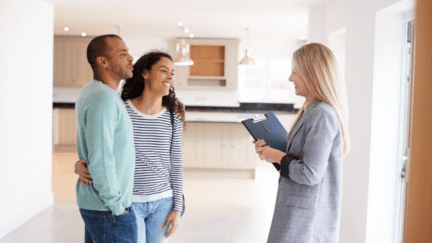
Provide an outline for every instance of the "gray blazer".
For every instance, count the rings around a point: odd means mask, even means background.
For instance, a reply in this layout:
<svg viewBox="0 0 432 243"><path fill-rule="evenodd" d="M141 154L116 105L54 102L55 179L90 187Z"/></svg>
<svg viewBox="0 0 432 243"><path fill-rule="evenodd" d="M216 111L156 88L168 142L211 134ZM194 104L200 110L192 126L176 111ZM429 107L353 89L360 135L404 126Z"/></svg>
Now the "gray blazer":
<svg viewBox="0 0 432 243"><path fill-rule="evenodd" d="M305 112L289 134L286 152L296 158L289 165L289 178L280 177L274 214L267 243L330 243L338 242L339 233L342 185L343 139L340 123L337 114L330 105L315 99Z"/></svg>

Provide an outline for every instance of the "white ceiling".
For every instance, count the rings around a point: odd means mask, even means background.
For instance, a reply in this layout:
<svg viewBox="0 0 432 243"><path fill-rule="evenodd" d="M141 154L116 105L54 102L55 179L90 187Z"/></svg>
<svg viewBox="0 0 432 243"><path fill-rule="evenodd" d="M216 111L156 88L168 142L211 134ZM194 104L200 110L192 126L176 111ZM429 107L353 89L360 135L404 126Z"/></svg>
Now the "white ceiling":
<svg viewBox="0 0 432 243"><path fill-rule="evenodd" d="M83 31L91 36L109 33L119 34L116 26L123 25L121 36L147 36L174 37L185 36L176 23L183 22L196 37L225 38L246 38L245 28L250 27L250 38L273 38L296 39L307 34L307 7L312 4L322 4L329 0L214 0L210 1L206 0L119 0L44 0L55 5L55 35L78 35ZM63 30L66 26L71 29L68 33Z"/></svg>

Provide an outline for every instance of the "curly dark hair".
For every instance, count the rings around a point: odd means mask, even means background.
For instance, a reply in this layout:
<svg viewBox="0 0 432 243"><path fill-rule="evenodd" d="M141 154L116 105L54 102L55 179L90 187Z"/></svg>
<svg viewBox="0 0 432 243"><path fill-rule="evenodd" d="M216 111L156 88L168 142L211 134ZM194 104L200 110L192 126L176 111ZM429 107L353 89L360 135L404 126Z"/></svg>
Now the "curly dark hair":
<svg viewBox="0 0 432 243"><path fill-rule="evenodd" d="M125 80L127 81L123 84L121 96L122 100L134 99L142 95L144 90L145 86L144 78L142 77L145 70L150 71L153 65L159 61L163 57L169 58L172 62L173 61L172 57L168 54L162 51L152 50L144 55L134 64L133 71L133 77ZM183 124L184 127L186 125L185 118L185 107L176 96L174 87L172 85L169 91L169 95L162 97L162 105L168 109L171 114L176 114Z"/></svg>

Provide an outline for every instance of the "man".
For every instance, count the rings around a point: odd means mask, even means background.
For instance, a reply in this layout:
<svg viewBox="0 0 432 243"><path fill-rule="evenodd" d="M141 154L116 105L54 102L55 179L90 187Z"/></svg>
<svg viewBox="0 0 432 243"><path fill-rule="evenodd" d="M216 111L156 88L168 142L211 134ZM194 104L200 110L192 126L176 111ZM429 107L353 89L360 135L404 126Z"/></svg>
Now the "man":
<svg viewBox="0 0 432 243"><path fill-rule="evenodd" d="M131 201L135 164L135 155L132 124L121 100L116 91L121 80L132 77L133 59L122 39L116 35L105 35L94 38L89 44L87 50L87 58L93 70L94 78L82 90L76 103L77 127L77 146L79 157L88 161L88 169L93 181L87 185L78 179L76 186L77 201L85 226L85 242L136 242L136 219L131 207Z"/></svg>

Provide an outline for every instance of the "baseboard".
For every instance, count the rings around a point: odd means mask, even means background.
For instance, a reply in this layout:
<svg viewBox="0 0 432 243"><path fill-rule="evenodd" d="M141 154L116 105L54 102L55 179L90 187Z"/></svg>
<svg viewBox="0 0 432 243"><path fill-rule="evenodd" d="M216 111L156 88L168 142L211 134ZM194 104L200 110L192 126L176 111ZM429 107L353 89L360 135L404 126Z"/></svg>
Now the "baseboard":
<svg viewBox="0 0 432 243"><path fill-rule="evenodd" d="M53 193L50 193L50 194L38 203L34 204L34 205L8 221L3 225L0 225L0 239L4 237L35 216L50 206L54 204L54 197Z"/></svg>

